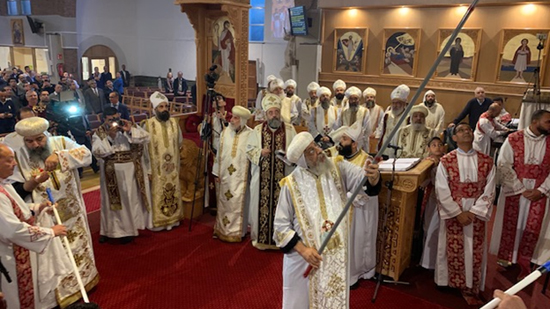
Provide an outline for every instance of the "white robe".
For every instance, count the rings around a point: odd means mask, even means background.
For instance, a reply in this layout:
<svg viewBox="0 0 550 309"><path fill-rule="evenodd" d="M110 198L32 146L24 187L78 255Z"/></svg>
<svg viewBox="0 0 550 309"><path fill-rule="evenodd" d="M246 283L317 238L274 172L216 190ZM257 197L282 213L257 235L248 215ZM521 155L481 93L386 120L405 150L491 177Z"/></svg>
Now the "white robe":
<svg viewBox="0 0 550 309"><path fill-rule="evenodd" d="M487 177L487 182L483 193L478 199L468 198L462 198L462 211L458 204L453 200L448 182L448 173L443 164L439 164L437 172L435 189L440 207L440 222L437 259L435 269L435 281L438 286L447 286L449 280L448 276L447 253L446 220L456 217L463 211L469 211L475 214L477 218L488 223L490 219L492 211L492 205L495 193L495 168L492 168ZM469 153L465 153L457 149L458 167L460 171L460 178L461 182L477 182L478 172L478 159L476 151L472 149ZM464 256L466 287L473 288L473 223L463 227L464 239ZM482 271L480 290L484 290L487 261L487 248L485 239L484 243L483 258L481 267Z"/></svg>
<svg viewBox="0 0 550 309"><path fill-rule="evenodd" d="M18 219L14 213L11 201L4 194L0 194L0 254L3 264L10 275L13 283L8 283L3 275L1 275L1 283L2 291L7 302L8 308L20 308L17 277L16 264L13 248L14 243L29 250L34 292L34 301L36 309L56 307L55 290L61 279L72 270L68 257L59 238L55 238L52 229L45 225L47 213L39 214L34 228ZM23 216L28 220L31 216L31 208L37 212L38 204L26 204L19 196L13 187L9 183L0 184L21 209ZM44 223L44 227L39 226Z"/></svg>
<svg viewBox="0 0 550 309"><path fill-rule="evenodd" d="M436 130L435 131L438 136L445 128L444 124L445 116L445 112L443 106L439 103L435 102L431 107L429 107L423 103L426 108L428 108L429 113L426 119L426 127Z"/></svg>
<svg viewBox="0 0 550 309"><path fill-rule="evenodd" d="M214 228L214 235L225 241L232 242L239 242L245 236L248 226L248 215L250 195L250 165L246 152L246 147L249 137L253 130L246 125L237 133L228 126L222 133L220 147L213 165L212 174L218 178L219 182L217 186L217 211L216 220Z"/></svg>
<svg viewBox="0 0 550 309"><path fill-rule="evenodd" d="M390 109L384 115L383 119L387 117L387 121L382 120L381 125L378 126L375 136L378 140L382 139L379 145L383 144L401 117L402 117L403 113L397 116L394 116ZM387 155L391 158L393 158L395 153L393 149L387 148L382 154ZM395 145L398 137L397 132L390 143ZM407 124L406 120L401 123L401 128L405 127ZM383 130L385 125L385 131Z"/></svg>
<svg viewBox="0 0 550 309"><path fill-rule="evenodd" d="M146 154L144 148L141 163L143 171L143 182L145 185L147 200L145 204L142 200L140 190L137 181L136 169L133 162L117 163L114 164L115 174L118 186L118 190L122 209L118 210L112 210L107 185L105 178L105 158L119 152L131 151L131 144L145 144L149 142L149 134L143 129L139 127L132 127L131 134L118 132L114 139L109 136L103 139L96 133L93 135L92 150L100 165L101 215L100 235L106 236L112 238L118 238L130 236L138 236L138 230L145 229L147 214L147 206L150 207L151 203L151 198L147 173L147 167L143 158Z"/></svg>
<svg viewBox="0 0 550 309"><path fill-rule="evenodd" d="M474 137L473 148L478 151L490 155L492 140L493 140L503 135L507 132L505 127L499 123L495 121L494 123L495 125L486 118L480 118L478 121L477 127L474 133Z"/></svg>
<svg viewBox="0 0 550 309"><path fill-rule="evenodd" d="M369 110L369 122L370 130L371 134L374 134L377 130L379 126L383 123L384 114L384 110L383 109L380 105L376 104L375 104L373 108Z"/></svg>
<svg viewBox="0 0 550 309"><path fill-rule="evenodd" d="M339 172L333 169L333 173L341 178L337 183L331 173L326 173L321 176L319 185L316 181L317 177L302 167L298 166L292 174L296 182L291 182L289 177L284 179L275 217L275 232L274 239L280 248L286 247L297 233L304 245L317 248L321 245L324 236L323 225L325 219L335 222L345 204L345 192L354 191L361 181L364 175L364 170L346 161L341 161L337 164ZM348 242L347 228L348 220L342 220L335 235L339 235L343 252L346 258L334 259L324 254L320 270L311 272L308 278L303 278L302 274L308 268L308 263L293 249L284 255L283 262L283 309L324 308L349 308L349 290L347 248ZM345 289L343 297L327 297L329 287L331 271L334 283ZM313 296L310 289L317 289L318 293ZM325 208L327 217L324 218L322 213ZM319 278L319 272L326 274ZM310 230L303 231L304 226ZM322 192L317 191L320 185ZM300 213L296 213L296 209L300 209ZM299 192L301 196L294 196ZM311 286L312 279L315 284Z"/></svg>
<svg viewBox="0 0 550 309"><path fill-rule="evenodd" d="M338 112L337 108L331 105L329 107L326 111L326 116L325 112L320 103L309 111L311 116L308 127L309 131L315 139L319 135L326 136L334 130L338 128L336 126L339 113Z"/></svg>
<svg viewBox="0 0 550 309"><path fill-rule="evenodd" d="M16 132L12 132L5 136L2 142L7 145L15 151L16 151L23 146L24 146L24 142L23 137Z"/></svg>
<svg viewBox="0 0 550 309"><path fill-rule="evenodd" d="M349 107L349 105L348 98L344 97L341 101L338 101L336 97L332 97L330 102L332 106L334 106L337 110L338 116L336 117L340 117L340 115L342 112L343 111Z"/></svg>
<svg viewBox="0 0 550 309"><path fill-rule="evenodd" d="M539 188L534 188L536 179L524 179L521 183L512 167L514 160L514 151L507 139L500 149L497 166L501 183L501 192L499 197L491 241L490 249L490 253L494 254L498 254L502 232L505 203L505 197L523 193L526 190L537 189L548 196L550 193L550 176L543 182ZM526 127L524 137L524 150L525 164L541 164L545 156L546 144L546 136L542 135L537 137ZM550 208L548 199L547 199L545 215L538 242L531 261L537 265L541 265L550 259ZM531 202L521 195L519 205L519 214L512 263L517 263L517 256L520 243L526 224Z"/></svg>
<svg viewBox="0 0 550 309"><path fill-rule="evenodd" d="M359 106L358 110L356 113L356 122L360 122L361 126L361 134L357 142L359 148L363 149L365 152L369 152L369 138L371 133L370 128L370 112L366 107ZM352 126L351 119L351 109L348 108L342 111L335 125L336 129L342 126Z"/></svg>
<svg viewBox="0 0 550 309"><path fill-rule="evenodd" d="M281 106L281 117L283 121L289 124L294 124L299 115L298 106L299 105L301 105L301 99L296 95L294 95L290 98L286 97L282 99Z"/></svg>
<svg viewBox="0 0 550 309"><path fill-rule="evenodd" d="M82 257L79 269L83 281L88 291L92 289L99 281L98 271L95 265L95 261L84 201L81 189L78 168L89 166L92 160L92 155L90 150L66 137L58 136L51 136L47 141L52 152L56 150L59 161L59 166L53 173L58 181L58 190L54 184L52 177L38 186L26 200L38 203L49 200L44 189L50 188L55 202L58 203L58 209L61 219L69 232L69 240L73 255ZM29 152L26 147L21 147L16 154L18 165L10 179L19 182L24 182L44 170L45 166L44 162L30 159ZM62 304L67 305L78 300L80 297L78 285L75 278L71 276L65 278L58 286L59 297Z"/></svg>
<svg viewBox="0 0 550 309"><path fill-rule="evenodd" d="M260 166L262 158L261 154L262 146L262 128L263 124L258 124L250 134L248 139L247 150L246 150L248 158L251 163L250 197L249 214L249 221L251 228L251 238L253 245L257 245L259 225L258 219L259 215L260 191L260 174L261 170ZM282 123L285 127L285 145L286 149L283 149L285 152L296 134L296 132L293 126L285 123ZM292 172L294 168L286 165L284 171L286 177ZM275 154L272 153L273 157L273 160L279 160L275 158Z"/></svg>
<svg viewBox="0 0 550 309"><path fill-rule="evenodd" d="M411 124L401 128L397 134L397 145L403 148L399 157L406 158L425 158L428 154L428 144L431 138L436 135L436 130L425 127L420 131L416 131Z"/></svg>

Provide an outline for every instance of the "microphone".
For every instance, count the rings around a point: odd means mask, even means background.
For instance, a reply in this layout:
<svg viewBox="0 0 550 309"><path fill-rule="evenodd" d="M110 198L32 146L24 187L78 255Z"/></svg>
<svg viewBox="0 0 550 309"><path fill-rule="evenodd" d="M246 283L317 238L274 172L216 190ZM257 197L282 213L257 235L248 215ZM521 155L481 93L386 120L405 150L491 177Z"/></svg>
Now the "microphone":
<svg viewBox="0 0 550 309"><path fill-rule="evenodd" d="M390 144L386 147L396 150L402 149L402 147L396 145Z"/></svg>
<svg viewBox="0 0 550 309"><path fill-rule="evenodd" d="M291 167L293 167L297 165L291 162L286 158L286 154L285 151L281 150L276 150L275 152L276 158L282 161L287 165Z"/></svg>
<svg viewBox="0 0 550 309"><path fill-rule="evenodd" d="M12 282L12 280L9 274L9 273L1 261L1 258L0 260L0 273L2 273L5 277L7 282L10 283Z"/></svg>

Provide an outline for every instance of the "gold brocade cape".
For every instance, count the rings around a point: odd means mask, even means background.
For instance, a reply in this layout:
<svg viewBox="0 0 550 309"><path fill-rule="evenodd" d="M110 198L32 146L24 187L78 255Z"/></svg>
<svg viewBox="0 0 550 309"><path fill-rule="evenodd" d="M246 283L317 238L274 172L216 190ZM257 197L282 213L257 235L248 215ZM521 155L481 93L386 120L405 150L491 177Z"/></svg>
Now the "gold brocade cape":
<svg viewBox="0 0 550 309"><path fill-rule="evenodd" d="M285 186L289 189L297 218L303 235L302 241L308 247L312 247L318 250L323 240L333 226L341 212L346 201L346 194L344 190L338 165L344 158L339 156L334 159L335 168L319 177L300 167L281 181L281 186ZM348 220L343 220L328 243L323 254L323 261L318 269L311 272L308 278L309 284L309 308L349 308L348 277ZM274 237L284 237L278 234Z"/></svg>
<svg viewBox="0 0 550 309"><path fill-rule="evenodd" d="M153 226L157 227L170 226L182 220L184 215L183 211L181 195L181 187L179 179L180 167L180 145L179 136L180 134L178 120L170 117L169 121L163 122L159 121L155 116L147 120L144 129L149 132L151 139L148 146L151 168L152 177L151 182L152 204L151 210Z"/></svg>

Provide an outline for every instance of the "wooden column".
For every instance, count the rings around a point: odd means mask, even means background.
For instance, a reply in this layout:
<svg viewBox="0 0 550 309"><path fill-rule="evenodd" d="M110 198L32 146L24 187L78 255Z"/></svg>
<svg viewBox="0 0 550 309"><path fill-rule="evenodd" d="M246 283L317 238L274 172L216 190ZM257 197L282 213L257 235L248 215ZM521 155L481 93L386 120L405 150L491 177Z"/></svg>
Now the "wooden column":
<svg viewBox="0 0 550 309"><path fill-rule="evenodd" d="M206 83L204 77L213 63L218 65L217 72L220 76L214 90L228 98L234 99L236 105L247 106L248 72L248 54L249 0L176 0L175 4L180 6L182 12L186 13L195 31L195 36L197 52L197 98L201 99L206 93ZM198 112L202 112L203 105L198 102ZM187 63L193 63L193 59L181 59Z"/></svg>

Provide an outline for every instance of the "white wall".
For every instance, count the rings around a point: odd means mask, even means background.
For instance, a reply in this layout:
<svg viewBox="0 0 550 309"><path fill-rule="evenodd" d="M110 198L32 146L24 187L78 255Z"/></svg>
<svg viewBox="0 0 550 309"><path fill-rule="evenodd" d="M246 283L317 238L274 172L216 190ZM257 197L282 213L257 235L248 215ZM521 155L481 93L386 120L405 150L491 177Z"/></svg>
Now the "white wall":
<svg viewBox="0 0 550 309"><path fill-rule="evenodd" d="M25 47L40 47L44 48L48 46L44 35L44 30L49 33L54 32L62 34L63 48L72 49L77 48L76 31L76 19L72 17L50 16L52 15L42 16L33 15L32 18L43 23L44 29L38 34L33 34L28 23L26 16L0 16L0 28L3 34L0 37L0 46L13 46L11 35L11 25L10 21L13 19L23 19L24 31Z"/></svg>

